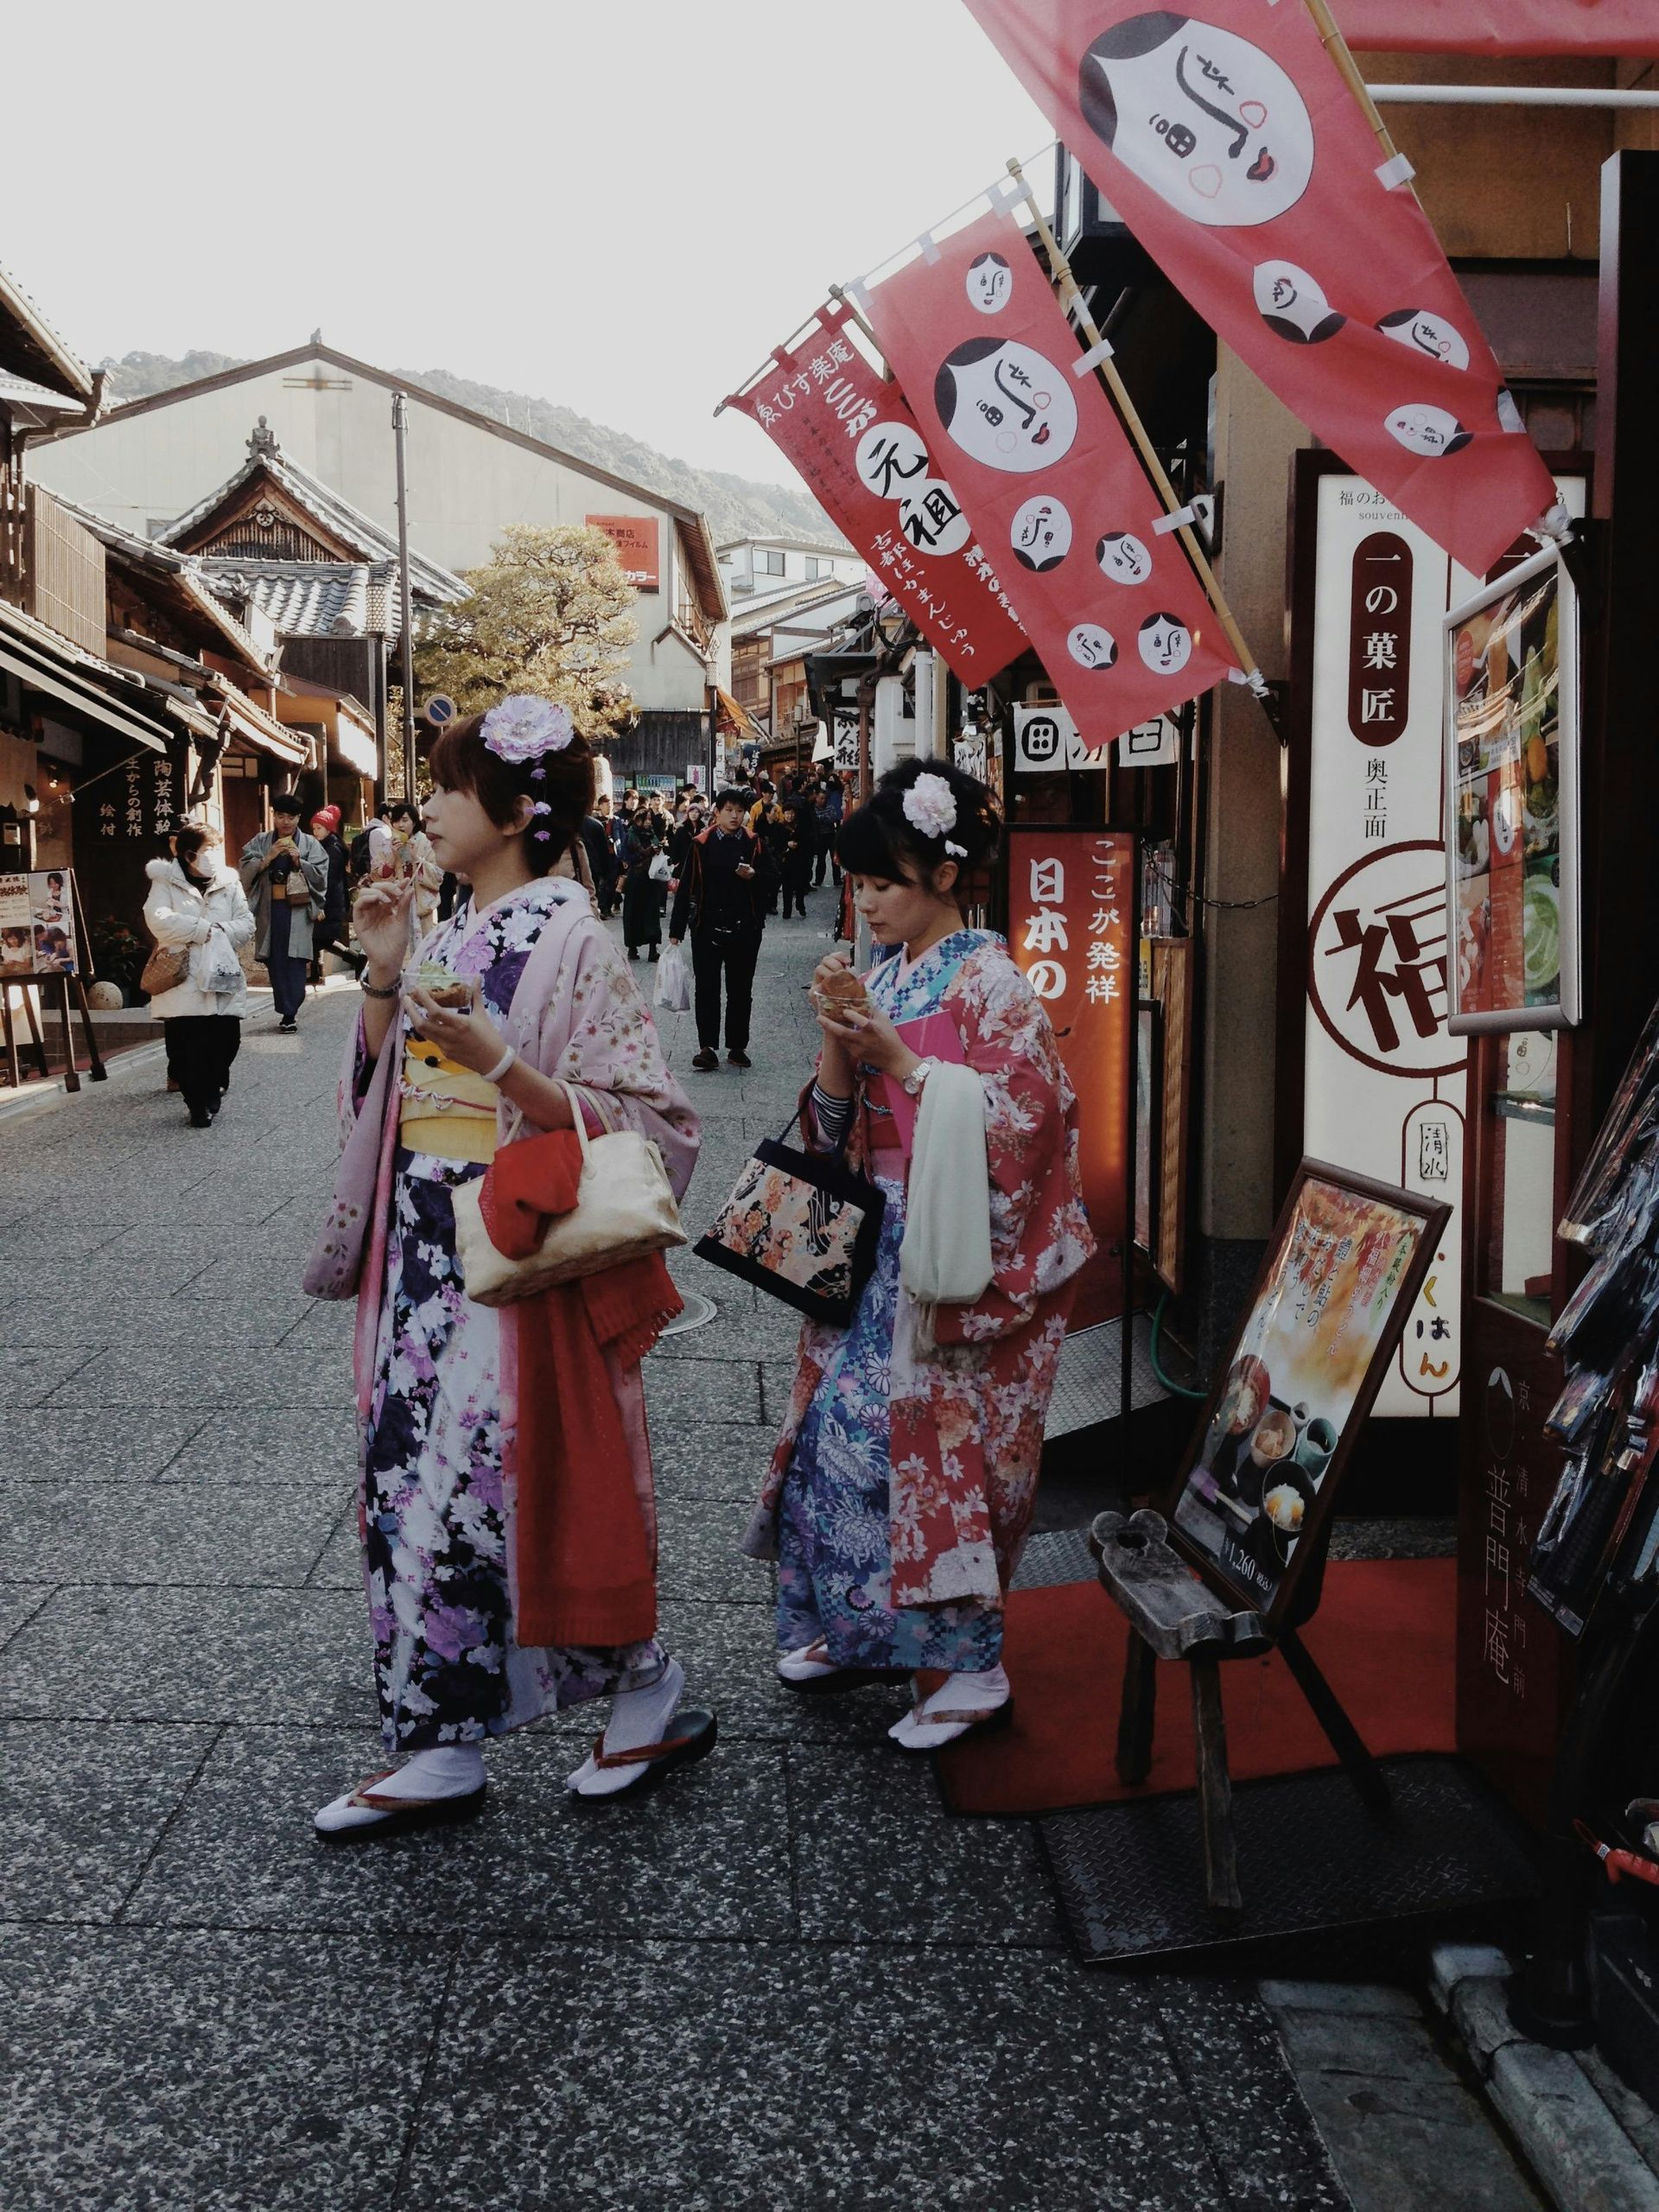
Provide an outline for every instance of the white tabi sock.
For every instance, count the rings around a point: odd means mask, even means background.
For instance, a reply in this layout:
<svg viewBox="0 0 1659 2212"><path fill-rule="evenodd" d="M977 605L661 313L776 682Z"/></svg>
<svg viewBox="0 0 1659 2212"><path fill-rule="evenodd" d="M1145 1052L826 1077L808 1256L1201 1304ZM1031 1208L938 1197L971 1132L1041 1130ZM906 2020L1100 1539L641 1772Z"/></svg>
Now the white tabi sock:
<svg viewBox="0 0 1659 2212"><path fill-rule="evenodd" d="M783 1681L797 1682L816 1681L847 1670L829 1657L826 1642L821 1637L780 1656L776 1664L777 1674Z"/></svg>
<svg viewBox="0 0 1659 2212"><path fill-rule="evenodd" d="M391 1817L394 1808L354 1804L353 1799L362 1790L378 1797L429 1802L468 1795L484 1784L486 1777L482 1751L476 1743L438 1746L415 1753L399 1770L372 1783L360 1783L323 1808L314 1817L314 1827L325 1833L375 1825Z"/></svg>
<svg viewBox="0 0 1659 2212"><path fill-rule="evenodd" d="M907 1750L931 1751L957 1738L973 1724L952 1716L965 1713L985 1714L1006 1704L1012 1692L1003 1666L999 1662L994 1669L978 1672L953 1674L920 1705L913 1707L887 1732L890 1738Z"/></svg>
<svg viewBox="0 0 1659 2212"><path fill-rule="evenodd" d="M608 1753L646 1747L663 1741L684 1689L685 1675L678 1661L670 1657L658 1680L646 1687L616 1693L613 1698L611 1716L603 1738L603 1749ZM586 1797L613 1794L637 1778L645 1770L645 1762L600 1769L591 1756L567 1778L566 1789Z"/></svg>

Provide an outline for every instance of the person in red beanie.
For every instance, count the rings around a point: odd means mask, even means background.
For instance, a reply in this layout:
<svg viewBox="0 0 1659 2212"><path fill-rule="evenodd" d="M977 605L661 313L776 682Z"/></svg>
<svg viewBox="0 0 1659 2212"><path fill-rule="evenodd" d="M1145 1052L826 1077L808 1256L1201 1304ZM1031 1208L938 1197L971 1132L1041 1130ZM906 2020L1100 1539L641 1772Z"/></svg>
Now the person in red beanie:
<svg viewBox="0 0 1659 2212"><path fill-rule="evenodd" d="M315 931L310 978L312 984L320 985L323 980L321 954L331 950L361 975L365 957L349 946L348 860L345 845L339 834L341 810L331 803L317 810L311 818L311 830L327 855L328 870L323 918Z"/></svg>

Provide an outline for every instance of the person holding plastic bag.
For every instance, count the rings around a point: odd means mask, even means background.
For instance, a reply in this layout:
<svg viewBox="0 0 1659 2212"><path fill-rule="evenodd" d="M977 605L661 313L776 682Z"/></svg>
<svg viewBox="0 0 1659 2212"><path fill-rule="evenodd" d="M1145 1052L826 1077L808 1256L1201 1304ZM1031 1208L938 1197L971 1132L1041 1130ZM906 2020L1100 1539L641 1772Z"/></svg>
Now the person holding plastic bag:
<svg viewBox="0 0 1659 2212"><path fill-rule="evenodd" d="M158 946L183 957L179 982L151 997L150 1014L163 1023L169 1072L177 1082L194 1128L210 1127L219 1109L239 1046L241 1021L250 1008L240 952L254 936L254 918L237 873L226 866L216 843L200 825L186 825L172 839L172 857L152 859L145 870L150 885L143 915Z"/></svg>

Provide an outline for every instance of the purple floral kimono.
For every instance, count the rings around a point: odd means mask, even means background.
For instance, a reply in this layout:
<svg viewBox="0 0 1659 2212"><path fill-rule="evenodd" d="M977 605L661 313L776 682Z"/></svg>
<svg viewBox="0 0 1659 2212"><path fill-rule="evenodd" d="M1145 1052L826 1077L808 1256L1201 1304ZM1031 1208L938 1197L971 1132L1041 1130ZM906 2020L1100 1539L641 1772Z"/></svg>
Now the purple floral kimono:
<svg viewBox="0 0 1659 2212"><path fill-rule="evenodd" d="M406 1027L400 1010L377 1065L365 1062L359 1021L340 1087L345 1150L334 1213L307 1280L322 1295L359 1294L354 1360L361 1438L359 1516L382 1722L388 1751L399 1757L438 1744L482 1739L524 1725L547 1713L655 1677L664 1655L654 1641L618 1649L521 1649L513 1637L514 1450L517 1379L500 1313L467 1299L455 1253L452 1192L484 1166L409 1150L397 1128ZM665 1067L651 1015L625 962L579 883L545 877L513 891L474 916L469 903L425 939L421 954L478 981L482 1001L513 1044L540 1071L576 1084L592 1128L637 1128L658 1144L677 1195L689 1180L699 1140L697 1120ZM641 1373L611 1365L648 1531L655 1529Z"/></svg>

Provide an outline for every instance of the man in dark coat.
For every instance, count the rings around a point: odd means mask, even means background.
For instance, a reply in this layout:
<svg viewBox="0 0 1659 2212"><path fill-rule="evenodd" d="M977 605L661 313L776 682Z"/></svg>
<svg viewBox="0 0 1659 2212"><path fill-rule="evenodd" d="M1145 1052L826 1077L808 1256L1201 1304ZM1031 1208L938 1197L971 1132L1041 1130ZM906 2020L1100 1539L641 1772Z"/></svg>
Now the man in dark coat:
<svg viewBox="0 0 1659 2212"><path fill-rule="evenodd" d="M725 1031L729 1064L747 1069L753 976L764 926L766 900L771 871L765 846L744 826L742 793L728 788L718 794L714 822L690 843L681 871L669 929L670 944L679 945L690 932L699 1048L691 1065L702 1072L718 1069L722 979L726 995Z"/></svg>

